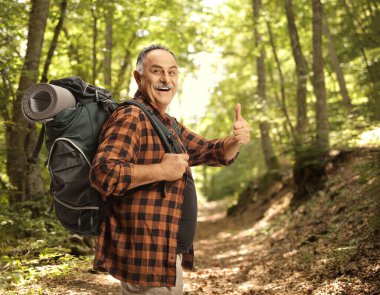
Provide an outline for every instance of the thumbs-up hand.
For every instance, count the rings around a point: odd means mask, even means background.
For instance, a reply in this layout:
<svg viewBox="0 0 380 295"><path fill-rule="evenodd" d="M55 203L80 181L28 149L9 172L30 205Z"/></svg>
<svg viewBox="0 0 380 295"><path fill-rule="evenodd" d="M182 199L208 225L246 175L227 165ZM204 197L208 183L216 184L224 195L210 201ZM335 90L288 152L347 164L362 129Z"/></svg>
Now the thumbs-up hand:
<svg viewBox="0 0 380 295"><path fill-rule="evenodd" d="M235 141L236 141L240 144L248 144L250 141L250 128L248 122L242 117L241 112L241 107L240 103L237 103L235 111L235 120L233 126L233 134Z"/></svg>

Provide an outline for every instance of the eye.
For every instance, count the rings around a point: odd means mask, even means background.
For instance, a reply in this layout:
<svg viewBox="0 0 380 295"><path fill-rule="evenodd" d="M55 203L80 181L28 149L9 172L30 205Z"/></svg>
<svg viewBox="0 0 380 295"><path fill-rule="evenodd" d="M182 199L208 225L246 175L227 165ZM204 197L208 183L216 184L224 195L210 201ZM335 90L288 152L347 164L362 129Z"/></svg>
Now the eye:
<svg viewBox="0 0 380 295"><path fill-rule="evenodd" d="M169 76L173 77L177 76L177 71L172 70L174 71L169 71Z"/></svg>
<svg viewBox="0 0 380 295"><path fill-rule="evenodd" d="M153 74L160 75L162 74L162 70L158 68L155 68L152 70Z"/></svg>

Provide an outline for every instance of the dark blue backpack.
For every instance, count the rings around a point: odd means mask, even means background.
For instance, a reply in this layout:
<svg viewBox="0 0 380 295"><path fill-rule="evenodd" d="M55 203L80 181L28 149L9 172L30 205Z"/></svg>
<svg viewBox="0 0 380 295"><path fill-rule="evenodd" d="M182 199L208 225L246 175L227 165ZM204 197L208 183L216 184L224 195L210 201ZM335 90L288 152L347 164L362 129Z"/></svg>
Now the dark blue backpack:
<svg viewBox="0 0 380 295"><path fill-rule="evenodd" d="M50 81L50 84L62 87L70 91L75 97L77 104L74 108L67 108L57 114L54 119L45 123L42 128L36 148L32 158L36 161L46 132L45 144L48 151L47 165L51 179L51 189L52 201L56 215L63 226L71 232L83 235L97 235L105 209L99 193L90 186L89 175L92 161L98 146L98 139L104 123L116 108L134 105L140 108L148 117L159 136L167 152L181 153L180 147L170 132L160 120L149 112L143 105L133 100L128 100L121 103L115 102L112 98L111 93L104 89L85 83L80 77L72 77Z"/></svg>

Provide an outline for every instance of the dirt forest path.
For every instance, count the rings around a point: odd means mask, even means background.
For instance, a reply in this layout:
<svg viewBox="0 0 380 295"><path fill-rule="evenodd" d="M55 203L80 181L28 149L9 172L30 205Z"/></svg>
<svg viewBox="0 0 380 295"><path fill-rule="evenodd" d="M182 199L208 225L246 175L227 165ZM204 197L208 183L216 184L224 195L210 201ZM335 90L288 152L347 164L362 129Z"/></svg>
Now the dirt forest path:
<svg viewBox="0 0 380 295"><path fill-rule="evenodd" d="M195 245L196 253L196 264L194 272L184 272L185 281L184 294L244 294L241 284L248 275L247 268L253 261L253 257L262 257L266 255L265 239L252 238L251 230L241 231L242 220L235 220L226 218L227 203L222 201L201 204L199 210L197 233ZM18 294L110 294L120 294L119 282L108 275L99 273L92 273L90 264L86 262L81 265L70 275L49 280L45 278L34 285L33 290L19 290ZM260 264L256 270L260 271ZM235 235L236 231L240 233Z"/></svg>
<svg viewBox="0 0 380 295"><path fill-rule="evenodd" d="M196 247L196 266L193 272L184 271L185 281L184 294L240 294L233 291L237 289L235 284L240 280L239 270L244 268L247 256L253 251L264 248L259 244L259 240L255 240L255 247L252 242L252 238L242 239L238 236L233 239L229 239L229 234L223 232L226 226L229 227L231 221L226 219L227 202L223 201L220 201L201 204L199 210ZM45 278L34 285L33 290L21 289L15 294L94 294L98 295L105 294L120 294L119 282L109 275L100 273L92 273L91 266L87 261L77 266L79 267L73 271L73 274L49 280ZM232 232L237 229L229 228L228 230Z"/></svg>
<svg viewBox="0 0 380 295"><path fill-rule="evenodd" d="M266 251L264 235L260 238L253 238L251 229L242 230L242 220L237 220L226 218L227 203L222 201L201 204L199 210L197 233L195 245L196 253L196 265L193 272L184 271L185 283L184 294L243 294L245 286L241 284L248 276L248 266L253 263L254 258L265 257ZM81 265L75 270L75 274L53 279L50 281L45 278L34 286L34 291L20 290L20 294L110 294L120 294L119 282L109 275L90 272L91 266L88 262ZM256 271L260 271L261 266L257 265ZM253 284L251 281L247 286Z"/></svg>
<svg viewBox="0 0 380 295"><path fill-rule="evenodd" d="M251 203L244 212L231 217L226 217L227 201L209 202L201 202L199 209L197 233L194 247L196 255L194 272L185 272L184 277L185 282L184 295L206 295L210 294L231 295L265 294L272 295L319 295L323 294L342 295L365 295L380 294L380 245L379 241L380 177L380 151L373 155L355 158L350 162L337 165L329 179L326 189L315 196L306 204L291 212L289 205L293 193L292 186L283 181L274 186L265 196L254 197ZM17 294L119 294L119 282L108 275L90 272L91 265L88 261L81 264L71 274L52 279L45 277L35 284L32 291L29 286L28 290L19 289Z"/></svg>
<svg viewBox="0 0 380 295"><path fill-rule="evenodd" d="M243 239L236 237L233 239L228 239L229 235L223 232L224 227L229 225L229 221L225 218L227 206L225 201L214 202L201 204L199 210L196 247L196 266L194 272L184 272L185 280L184 294L236 294L232 291L236 289L235 283L239 281L239 271L243 268L246 261L246 256L250 254L254 250L251 238ZM120 294L119 282L110 275L99 273L92 273L90 262L84 262L79 264L77 269L73 270L73 274L51 279L43 278L33 286L33 291L30 287L16 291L16 294L92 294L100 295L105 294L109 295ZM258 245L260 241L256 240L255 245L256 250L263 247ZM229 228L230 231L235 229ZM250 249L249 251L243 249Z"/></svg>

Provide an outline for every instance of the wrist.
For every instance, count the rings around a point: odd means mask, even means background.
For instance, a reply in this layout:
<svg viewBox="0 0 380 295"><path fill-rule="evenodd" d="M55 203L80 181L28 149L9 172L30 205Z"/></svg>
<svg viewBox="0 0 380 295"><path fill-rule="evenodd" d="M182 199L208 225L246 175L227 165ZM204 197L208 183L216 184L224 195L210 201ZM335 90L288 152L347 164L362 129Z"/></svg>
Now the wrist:
<svg viewBox="0 0 380 295"><path fill-rule="evenodd" d="M167 176L166 175L166 170L163 164L161 163L157 163L159 164L155 164L155 166L157 173L159 179L157 180L162 181L166 180Z"/></svg>
<svg viewBox="0 0 380 295"><path fill-rule="evenodd" d="M226 140L226 145L230 146L235 145L240 145L238 141L234 135L231 135L227 137Z"/></svg>

